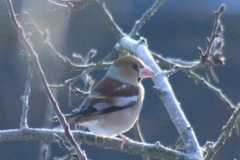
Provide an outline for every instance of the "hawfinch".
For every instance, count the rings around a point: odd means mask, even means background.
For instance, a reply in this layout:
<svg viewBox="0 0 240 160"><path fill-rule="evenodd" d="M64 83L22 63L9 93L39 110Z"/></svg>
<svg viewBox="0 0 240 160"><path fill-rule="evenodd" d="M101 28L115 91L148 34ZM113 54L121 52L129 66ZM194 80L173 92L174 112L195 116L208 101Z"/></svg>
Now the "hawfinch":
<svg viewBox="0 0 240 160"><path fill-rule="evenodd" d="M88 96L80 106L79 109L75 110L72 114L66 115L66 118L69 124L69 125L78 124L85 127L89 129L94 135L104 137L112 137L118 134L123 138L121 133L128 131L134 124L138 118L141 110L144 97L144 89L141 83L141 80L147 78L155 76L155 73L138 58L133 56L125 56L116 60L109 68L106 74L101 81L96 84Z"/></svg>

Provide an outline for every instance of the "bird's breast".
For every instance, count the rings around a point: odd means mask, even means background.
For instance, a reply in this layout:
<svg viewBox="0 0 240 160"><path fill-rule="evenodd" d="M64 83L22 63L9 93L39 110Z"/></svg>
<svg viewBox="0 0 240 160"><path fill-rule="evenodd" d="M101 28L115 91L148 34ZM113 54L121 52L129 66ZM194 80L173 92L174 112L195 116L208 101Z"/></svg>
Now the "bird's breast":
<svg viewBox="0 0 240 160"><path fill-rule="evenodd" d="M108 114L104 114L100 116L102 117L99 116L98 122L93 125L91 125L87 126L90 131L94 134L98 136L108 137L112 137L117 135L118 133L122 133L127 131L132 128L134 124L138 118L139 115L141 110L144 97L144 89L141 84L137 103L130 107L117 111Z"/></svg>

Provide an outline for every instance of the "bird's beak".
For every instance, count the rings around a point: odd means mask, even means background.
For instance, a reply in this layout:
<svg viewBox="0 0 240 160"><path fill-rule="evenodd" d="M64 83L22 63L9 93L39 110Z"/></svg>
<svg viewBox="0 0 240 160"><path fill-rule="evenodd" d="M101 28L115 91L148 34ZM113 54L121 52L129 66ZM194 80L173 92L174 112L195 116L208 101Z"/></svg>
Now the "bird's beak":
<svg viewBox="0 0 240 160"><path fill-rule="evenodd" d="M140 68L139 72L139 76L141 79L150 78L156 76L156 74L147 66L143 66L145 67Z"/></svg>

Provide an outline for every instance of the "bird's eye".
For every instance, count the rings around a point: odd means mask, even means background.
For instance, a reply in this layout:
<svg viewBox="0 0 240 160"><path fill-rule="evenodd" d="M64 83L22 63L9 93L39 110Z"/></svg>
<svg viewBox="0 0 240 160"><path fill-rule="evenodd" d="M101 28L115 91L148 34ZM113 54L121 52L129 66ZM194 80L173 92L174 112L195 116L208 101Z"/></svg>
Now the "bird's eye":
<svg viewBox="0 0 240 160"><path fill-rule="evenodd" d="M139 68L137 64L132 64L131 67L132 69L138 72Z"/></svg>

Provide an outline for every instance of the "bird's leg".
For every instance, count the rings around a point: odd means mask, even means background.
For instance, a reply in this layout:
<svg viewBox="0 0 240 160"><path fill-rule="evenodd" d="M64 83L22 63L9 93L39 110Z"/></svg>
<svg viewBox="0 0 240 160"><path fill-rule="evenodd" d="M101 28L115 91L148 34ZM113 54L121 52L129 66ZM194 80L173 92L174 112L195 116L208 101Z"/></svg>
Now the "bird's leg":
<svg viewBox="0 0 240 160"><path fill-rule="evenodd" d="M120 138L121 136L122 141L121 145L121 149L123 149L124 145L128 142L132 141L133 140L127 137L121 133L119 133Z"/></svg>

